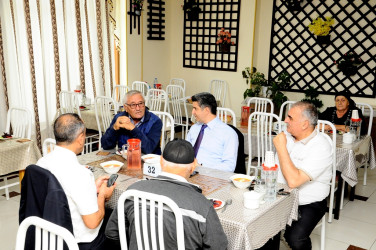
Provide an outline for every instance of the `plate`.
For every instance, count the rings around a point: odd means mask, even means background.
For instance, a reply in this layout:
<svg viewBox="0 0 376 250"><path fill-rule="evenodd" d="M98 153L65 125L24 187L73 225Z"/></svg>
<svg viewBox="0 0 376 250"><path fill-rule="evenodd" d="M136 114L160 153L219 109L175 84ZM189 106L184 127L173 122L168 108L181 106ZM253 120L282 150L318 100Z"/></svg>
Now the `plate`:
<svg viewBox="0 0 376 250"><path fill-rule="evenodd" d="M213 198L209 198L207 199L213 202L213 206L215 210L220 209L225 205L225 202L219 199Z"/></svg>
<svg viewBox="0 0 376 250"><path fill-rule="evenodd" d="M160 155L152 154L147 154L141 157L141 158L144 162L152 164L159 163L160 161Z"/></svg>
<svg viewBox="0 0 376 250"><path fill-rule="evenodd" d="M116 155L122 156L124 159L127 159L127 152L126 150L124 155L123 155L121 150L120 149L116 151Z"/></svg>

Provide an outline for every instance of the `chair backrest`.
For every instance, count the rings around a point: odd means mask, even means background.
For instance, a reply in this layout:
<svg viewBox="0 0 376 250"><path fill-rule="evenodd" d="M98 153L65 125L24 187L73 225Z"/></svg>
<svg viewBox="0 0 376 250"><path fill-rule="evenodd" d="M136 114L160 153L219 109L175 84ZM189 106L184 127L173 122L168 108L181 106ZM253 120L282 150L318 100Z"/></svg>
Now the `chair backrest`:
<svg viewBox="0 0 376 250"><path fill-rule="evenodd" d="M146 104L145 104L149 109L149 111L161 111L166 112L168 108L168 97L167 92L161 89L149 89L147 93L146 102Z"/></svg>
<svg viewBox="0 0 376 250"><path fill-rule="evenodd" d="M64 245L62 244L65 242L70 250L79 250L78 246L74 237L68 230L60 226L48 221L41 218L34 216L32 216L25 219L20 225L18 229L16 241L16 250L24 250L25 246L26 235L27 231L30 226L35 226L35 249L47 249L51 250L55 249L58 250L62 250Z"/></svg>
<svg viewBox="0 0 376 250"><path fill-rule="evenodd" d="M6 128L5 131L6 133L10 133L10 127L12 126L12 133L14 137L18 137L31 139L31 133L32 117L31 113L27 108L11 107L10 107L7 114Z"/></svg>
<svg viewBox="0 0 376 250"><path fill-rule="evenodd" d="M261 169L262 164L265 160L266 151L274 151L273 148L272 131L273 133L273 122L277 122L280 123L279 117L275 114L262 112L254 112L249 116L248 127L248 141L249 147L248 151L249 153L249 157L247 171L247 175L251 175L250 174L251 169L254 169L254 175L258 177L258 170ZM257 165L252 165L252 159L257 156ZM278 126L278 130L276 133L281 133L281 126Z"/></svg>
<svg viewBox="0 0 376 250"><path fill-rule="evenodd" d="M285 117L287 116L288 112L291 108L291 106L295 103L297 102L295 101L285 101L281 106L279 115L279 119L282 121L284 121Z"/></svg>
<svg viewBox="0 0 376 250"><path fill-rule="evenodd" d="M225 107L226 96L227 92L227 82L223 80L219 80L215 79L210 82L209 92L214 96L217 102L219 102L219 104L221 107Z"/></svg>
<svg viewBox="0 0 376 250"><path fill-rule="evenodd" d="M371 135L372 126L373 122L373 109L371 105L364 103L356 103L356 107L358 107L362 112L362 113L364 117L365 109L368 108L369 110L369 117L368 130L367 135Z"/></svg>
<svg viewBox="0 0 376 250"><path fill-rule="evenodd" d="M149 111L151 112L158 116L162 121L163 127L162 125L161 142L161 150L163 153L164 148L167 143L168 139L168 135L169 135L170 141L174 140L174 120L170 113L159 111ZM166 133L170 132L169 133L169 134Z"/></svg>
<svg viewBox="0 0 376 250"><path fill-rule="evenodd" d="M273 113L274 111L274 105L271 99L258 97L253 97L248 100L247 104L250 108L251 104L254 104L254 112L266 112ZM270 106L270 111L268 111L268 106Z"/></svg>
<svg viewBox="0 0 376 250"><path fill-rule="evenodd" d="M43 153L43 156L45 156L50 152L54 150L56 144L56 140L52 138L46 138L43 143L42 149Z"/></svg>
<svg viewBox="0 0 376 250"><path fill-rule="evenodd" d="M228 124L237 134L238 138L238 142L239 142L237 158L236 165L234 172L235 173L242 174L246 174L245 156L244 149L244 136L241 131L234 126L230 124Z"/></svg>
<svg viewBox="0 0 376 250"><path fill-rule="evenodd" d="M185 97L186 91L186 84L184 79L176 78L172 78L170 81L169 85L178 85L182 87L183 89L183 96L181 97Z"/></svg>
<svg viewBox="0 0 376 250"><path fill-rule="evenodd" d="M217 107L217 117L225 123L227 123L231 121L232 119L232 124L235 128L236 126L236 117L234 111L228 108Z"/></svg>
<svg viewBox="0 0 376 250"><path fill-rule="evenodd" d="M146 249L168 249L168 246L164 246L164 232L163 227L167 222L163 219L164 211L168 210L173 212L175 216L177 245L179 250L185 249L184 238L184 230L182 212L175 202L166 196L135 190L128 190L120 196L118 203L118 225L121 245L121 249L126 250L127 246L125 223L124 204L126 200L133 200L134 204L134 223L130 223L131 225L135 225L136 236L138 249L143 249L143 244ZM150 215L148 216L146 211L150 211ZM156 228L159 230L157 235ZM142 221L142 227L140 224Z"/></svg>
<svg viewBox="0 0 376 250"><path fill-rule="evenodd" d="M118 107L122 106L124 103L123 104L123 99L125 95L129 90L129 87L124 85L115 85L113 88L113 95L112 97L115 102L116 102Z"/></svg>
<svg viewBox="0 0 376 250"><path fill-rule="evenodd" d="M67 91L61 90L59 94L60 106L60 112L61 114L70 113L75 113L81 116L80 112L79 103L79 94L75 92L71 91Z"/></svg>
<svg viewBox="0 0 376 250"><path fill-rule="evenodd" d="M332 146L332 174L330 195L329 206L329 213L328 222L332 221L333 210L334 204L334 194L335 190L336 174L336 138L336 128L334 124L328 121L324 120L318 120L316 128L318 132L325 133L325 126L328 125L330 126L332 131L332 135L330 139ZM342 187L337 187L340 188Z"/></svg>
<svg viewBox="0 0 376 250"><path fill-rule="evenodd" d="M116 103L112 98L104 96L97 96L95 99L95 112L98 129L99 135L99 141L100 143L101 136L110 125L113 118L115 114L114 115L114 110L118 110L117 104ZM99 149L102 146L100 145Z"/></svg>
<svg viewBox="0 0 376 250"><path fill-rule="evenodd" d="M173 117L175 126L178 125L183 126L183 132L182 130L183 139L185 138L187 133L189 120L187 112L186 101L184 97L184 91L182 87L177 85L168 85L166 89L167 94L170 98L169 102L169 106L170 108L170 105L172 110L168 110Z"/></svg>
<svg viewBox="0 0 376 250"><path fill-rule="evenodd" d="M149 87L148 83L140 81L134 81L132 84L132 90L136 90L140 91L143 95L145 97L147 96L147 92L150 88L150 85Z"/></svg>

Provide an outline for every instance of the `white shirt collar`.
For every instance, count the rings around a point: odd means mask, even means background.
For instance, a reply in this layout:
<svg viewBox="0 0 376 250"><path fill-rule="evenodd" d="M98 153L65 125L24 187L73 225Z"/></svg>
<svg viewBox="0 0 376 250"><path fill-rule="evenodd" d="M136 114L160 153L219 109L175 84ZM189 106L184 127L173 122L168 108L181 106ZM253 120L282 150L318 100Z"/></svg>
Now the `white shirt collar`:
<svg viewBox="0 0 376 250"><path fill-rule="evenodd" d="M164 172L162 171L160 175L165 176L170 178L175 179L179 181L188 183L188 181L183 177L179 175L174 174L166 172Z"/></svg>

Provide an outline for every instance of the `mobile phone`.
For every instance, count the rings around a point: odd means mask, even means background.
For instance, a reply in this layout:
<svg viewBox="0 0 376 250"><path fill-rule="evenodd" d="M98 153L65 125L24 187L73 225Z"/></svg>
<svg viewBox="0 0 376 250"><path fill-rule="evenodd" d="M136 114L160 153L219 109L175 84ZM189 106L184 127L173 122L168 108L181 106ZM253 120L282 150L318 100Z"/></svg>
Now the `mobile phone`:
<svg viewBox="0 0 376 250"><path fill-rule="evenodd" d="M278 191L277 194L280 195L284 195L285 196L290 195L290 192L286 191Z"/></svg>
<svg viewBox="0 0 376 250"><path fill-rule="evenodd" d="M193 171L191 175L189 176L192 177L199 173L198 171Z"/></svg>
<svg viewBox="0 0 376 250"><path fill-rule="evenodd" d="M109 179L107 183L107 187L112 187L110 186L114 185L115 182L118 177L118 174L112 174Z"/></svg>

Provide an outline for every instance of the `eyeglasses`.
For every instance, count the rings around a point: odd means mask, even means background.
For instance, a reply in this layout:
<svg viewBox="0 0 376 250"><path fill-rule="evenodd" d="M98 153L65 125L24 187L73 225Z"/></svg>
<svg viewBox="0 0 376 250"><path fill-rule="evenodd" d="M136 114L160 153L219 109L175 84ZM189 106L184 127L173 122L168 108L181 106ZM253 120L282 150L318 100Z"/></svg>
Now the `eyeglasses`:
<svg viewBox="0 0 376 250"><path fill-rule="evenodd" d="M132 109L136 109L137 105L140 109L141 108L145 107L145 102L141 102L137 104L132 104L134 103L130 104L125 104L128 106Z"/></svg>

